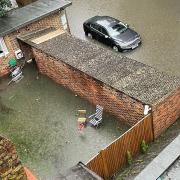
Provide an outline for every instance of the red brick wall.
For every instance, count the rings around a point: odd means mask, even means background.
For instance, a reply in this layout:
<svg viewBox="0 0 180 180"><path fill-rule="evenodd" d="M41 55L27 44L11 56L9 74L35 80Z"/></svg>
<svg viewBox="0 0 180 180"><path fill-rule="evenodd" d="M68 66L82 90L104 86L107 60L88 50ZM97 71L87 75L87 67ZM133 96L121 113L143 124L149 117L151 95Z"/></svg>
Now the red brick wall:
<svg viewBox="0 0 180 180"><path fill-rule="evenodd" d="M38 66L41 73L46 75L52 79L56 82L66 87L80 96L85 98L95 105L99 104L103 106L105 110L115 115L122 120L131 125L136 123L143 118L143 105L139 102L120 92L118 92L110 87L107 86L102 83L97 81L93 79L89 76L79 71L74 69L68 65L45 54L34 48L33 47L33 52Z"/></svg>
<svg viewBox="0 0 180 180"><path fill-rule="evenodd" d="M177 120L180 115L180 88L177 89L169 95L168 95L157 104L153 107L153 117L154 135L156 139L164 130L165 130Z"/></svg>
<svg viewBox="0 0 180 180"><path fill-rule="evenodd" d="M16 0L16 2L17 2L19 7L25 6L33 2L38 1L36 0Z"/></svg>
<svg viewBox="0 0 180 180"><path fill-rule="evenodd" d="M21 180L25 180L27 179L26 174L23 167L21 163L18 159L18 157L14 146L11 141L7 140L7 139L0 136L0 179L4 180L17 179Z"/></svg>
<svg viewBox="0 0 180 180"><path fill-rule="evenodd" d="M0 57L0 77L6 75L8 72L7 68L9 59L13 57L15 57L14 51L20 49L19 44L16 38L19 35L23 34L43 28L53 27L59 29L59 28L61 29L63 28L62 25L60 18L61 14L65 13L62 10L60 14L59 12L55 14L44 18L22 28L3 37L7 47L9 51L9 54L5 57Z"/></svg>

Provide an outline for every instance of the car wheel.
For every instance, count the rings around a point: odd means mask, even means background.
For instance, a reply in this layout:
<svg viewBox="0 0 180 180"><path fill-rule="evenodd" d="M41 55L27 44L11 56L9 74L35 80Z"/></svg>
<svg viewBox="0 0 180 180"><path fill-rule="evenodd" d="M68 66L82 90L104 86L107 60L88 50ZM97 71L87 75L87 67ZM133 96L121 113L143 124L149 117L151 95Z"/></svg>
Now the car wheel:
<svg viewBox="0 0 180 180"><path fill-rule="evenodd" d="M114 51L118 52L119 50L119 48L115 45L114 44L113 49Z"/></svg>
<svg viewBox="0 0 180 180"><path fill-rule="evenodd" d="M93 39L93 37L91 33L87 33L87 36L91 39Z"/></svg>

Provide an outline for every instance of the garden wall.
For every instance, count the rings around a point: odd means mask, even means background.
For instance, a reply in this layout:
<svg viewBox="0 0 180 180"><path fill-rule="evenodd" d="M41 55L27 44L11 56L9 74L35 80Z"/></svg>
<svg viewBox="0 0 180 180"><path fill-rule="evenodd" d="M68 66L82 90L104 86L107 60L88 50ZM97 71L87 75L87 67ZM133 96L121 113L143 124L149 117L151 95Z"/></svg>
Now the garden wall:
<svg viewBox="0 0 180 180"><path fill-rule="evenodd" d="M171 125L180 117L180 88L178 88L172 92L164 97L163 99L160 99L159 103L153 106L153 118L154 134L155 138L156 138Z"/></svg>
<svg viewBox="0 0 180 180"><path fill-rule="evenodd" d="M27 179L26 174L22 165L18 158L15 147L12 143L12 142L5 138L0 136L0 179L5 180L14 179L25 180Z"/></svg>
<svg viewBox="0 0 180 180"><path fill-rule="evenodd" d="M35 48L33 48L33 53L38 66L41 73L46 75L52 79L59 84L60 84L69 89L80 96L85 98L95 105L99 104L104 107L104 109L119 118L123 121L131 125L133 125L143 118L143 110L144 108L142 103L108 86L97 80L93 79L93 78L66 64L61 61L54 58L46 54Z"/></svg>
<svg viewBox="0 0 180 180"><path fill-rule="evenodd" d="M19 7L25 6L38 0L16 0L17 3Z"/></svg>

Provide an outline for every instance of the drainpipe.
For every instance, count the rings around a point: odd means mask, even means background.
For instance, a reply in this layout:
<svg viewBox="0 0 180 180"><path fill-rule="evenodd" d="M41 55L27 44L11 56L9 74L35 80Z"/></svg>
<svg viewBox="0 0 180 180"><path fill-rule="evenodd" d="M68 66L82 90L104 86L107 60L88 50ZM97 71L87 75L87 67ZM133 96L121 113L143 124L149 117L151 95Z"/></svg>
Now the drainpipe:
<svg viewBox="0 0 180 180"><path fill-rule="evenodd" d="M151 124L152 122L152 130L153 142L155 140L154 131L153 117L152 108L150 105L144 105L144 114L146 117L149 113L151 117L151 122L152 120Z"/></svg>
<svg viewBox="0 0 180 180"><path fill-rule="evenodd" d="M145 116L149 114L149 112L153 109L148 105L144 105L144 114Z"/></svg>
<svg viewBox="0 0 180 180"><path fill-rule="evenodd" d="M71 33L71 32L69 24L69 20L68 19L66 9L65 11L65 15L67 22L67 29L69 33L70 35Z"/></svg>

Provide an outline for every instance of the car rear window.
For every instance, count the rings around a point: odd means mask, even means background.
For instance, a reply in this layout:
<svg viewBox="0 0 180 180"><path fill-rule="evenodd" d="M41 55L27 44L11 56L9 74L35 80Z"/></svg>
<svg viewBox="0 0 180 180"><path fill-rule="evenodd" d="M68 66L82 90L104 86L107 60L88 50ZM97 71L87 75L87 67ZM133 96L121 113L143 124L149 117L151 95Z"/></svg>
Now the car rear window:
<svg viewBox="0 0 180 180"><path fill-rule="evenodd" d="M117 35L122 33L123 32L127 30L127 27L124 25L120 23L113 25L112 27L108 29L109 34L112 36L117 36Z"/></svg>
<svg viewBox="0 0 180 180"><path fill-rule="evenodd" d="M112 29L118 31L120 31L125 28L125 26L121 24L117 24L113 26Z"/></svg>

